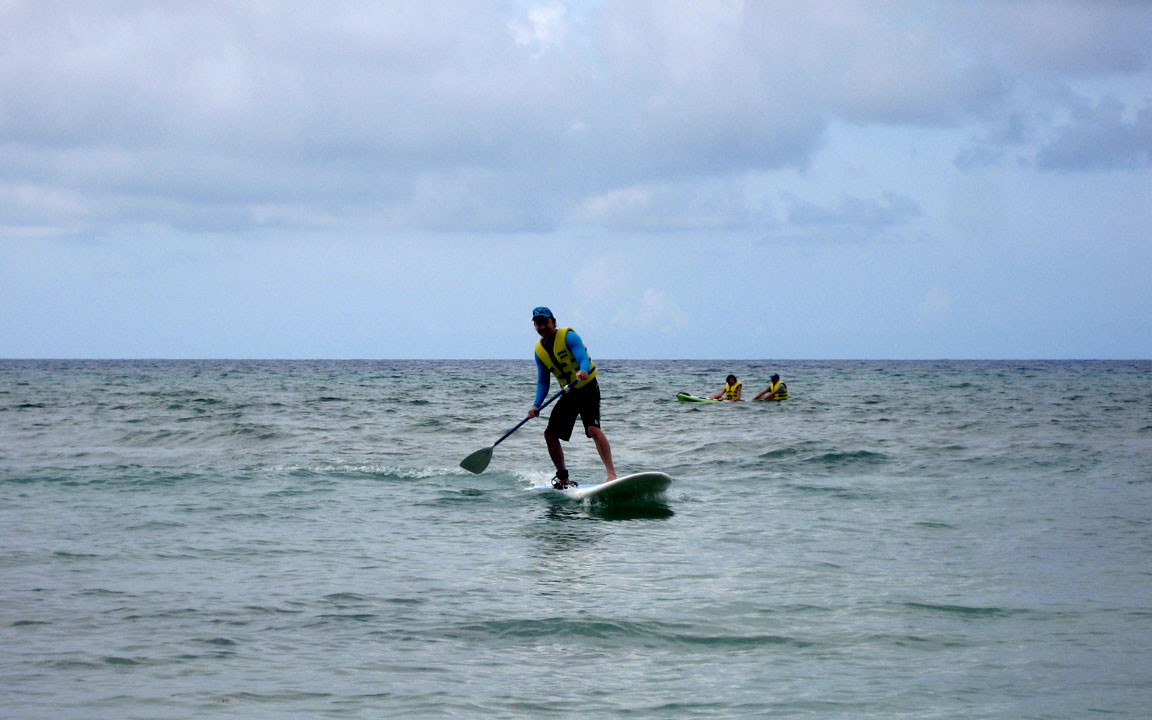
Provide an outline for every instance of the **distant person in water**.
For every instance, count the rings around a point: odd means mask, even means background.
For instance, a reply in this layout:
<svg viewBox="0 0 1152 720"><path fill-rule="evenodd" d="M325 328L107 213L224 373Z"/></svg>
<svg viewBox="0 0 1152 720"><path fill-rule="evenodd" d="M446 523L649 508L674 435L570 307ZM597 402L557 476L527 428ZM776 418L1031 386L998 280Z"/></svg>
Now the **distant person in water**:
<svg viewBox="0 0 1152 720"><path fill-rule="evenodd" d="M535 357L537 369L537 391L534 403L528 413L528 417L537 417L550 384L550 373L556 375L561 388L575 381L576 385L560 398L550 416L545 435L548 451L556 469L553 487L563 489L578 484L568 479L561 442L570 440L576 417L580 415L587 436L593 440L607 472L606 482L616 478L609 442L600 427L600 394L596 378L597 371L581 338L569 327L557 328L555 318L548 307L538 307L533 310L532 321L540 338L535 347Z"/></svg>
<svg viewBox="0 0 1152 720"><path fill-rule="evenodd" d="M708 396L709 398L714 400L737 401L741 399L742 387L742 382L738 381L735 375L727 375L725 386L719 391Z"/></svg>
<svg viewBox="0 0 1152 720"><path fill-rule="evenodd" d="M770 379L770 384L768 388L754 397L753 400L765 400L782 401L788 399L788 392L787 385L781 381L779 374L773 374Z"/></svg>

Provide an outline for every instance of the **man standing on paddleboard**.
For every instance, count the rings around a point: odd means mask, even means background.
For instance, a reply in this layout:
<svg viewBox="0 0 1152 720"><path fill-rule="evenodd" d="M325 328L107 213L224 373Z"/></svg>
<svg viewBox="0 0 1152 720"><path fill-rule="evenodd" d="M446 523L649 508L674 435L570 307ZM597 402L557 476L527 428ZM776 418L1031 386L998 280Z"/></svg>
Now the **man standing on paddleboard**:
<svg viewBox="0 0 1152 720"><path fill-rule="evenodd" d="M576 417L581 416L586 435L593 440L607 471L606 482L616 478L609 442L600 427L600 394L596 379L597 371L580 337L569 327L557 328L555 317L549 308L541 306L534 309L532 318L536 331L541 337L534 348L538 373L536 398L527 416L537 417L550 384L549 374L555 374L562 388L575 381L575 386L563 394L551 414L544 434L549 454L556 468L554 488L563 489L578 484L568 479L561 442L570 440Z"/></svg>

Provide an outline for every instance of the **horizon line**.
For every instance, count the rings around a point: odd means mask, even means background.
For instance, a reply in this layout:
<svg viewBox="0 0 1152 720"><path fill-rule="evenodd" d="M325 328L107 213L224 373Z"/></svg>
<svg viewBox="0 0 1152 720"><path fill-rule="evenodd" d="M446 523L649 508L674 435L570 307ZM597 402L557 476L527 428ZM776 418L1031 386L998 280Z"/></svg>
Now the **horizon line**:
<svg viewBox="0 0 1152 720"><path fill-rule="evenodd" d="M602 358L597 362L634 361L687 362L916 362L1066 362L1070 361L1093 362L1143 362L1152 361L1152 357L1007 357L898 357L750 358L716 357L636 357ZM402 357L383 357L379 358L355 357L126 357L0 357L0 362L50 361L55 362L334 362L532 362L532 358L514 357L494 358Z"/></svg>

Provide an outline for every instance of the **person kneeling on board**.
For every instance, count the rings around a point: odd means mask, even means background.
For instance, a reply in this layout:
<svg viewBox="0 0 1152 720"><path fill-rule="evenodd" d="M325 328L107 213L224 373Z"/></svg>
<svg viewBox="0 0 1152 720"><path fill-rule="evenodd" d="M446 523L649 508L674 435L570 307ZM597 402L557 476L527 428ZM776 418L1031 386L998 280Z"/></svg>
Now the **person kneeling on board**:
<svg viewBox="0 0 1152 720"><path fill-rule="evenodd" d="M725 386L719 391L708 396L709 399L716 400L737 401L741 399L742 387L742 382L738 381L735 375L727 375Z"/></svg>
<svg viewBox="0 0 1152 720"><path fill-rule="evenodd" d="M561 388L575 381L574 387L563 394L551 414L544 434L549 454L556 468L553 487L560 490L578 484L568 479L561 442L570 440L576 417L580 415L587 436L593 440L607 472L606 482L616 478L609 442L600 427L600 393L596 379L597 371L580 337L569 327L557 328L555 318L549 308L541 306L534 309L532 318L535 329L541 338L535 346L535 357L537 368L537 391L534 403L528 413L528 417L537 417L550 383L549 373L556 375Z"/></svg>
<svg viewBox="0 0 1152 720"><path fill-rule="evenodd" d="M769 400L782 401L788 399L788 392L787 385L781 381L778 374L773 374L770 379L771 381L769 387L754 397L753 400Z"/></svg>

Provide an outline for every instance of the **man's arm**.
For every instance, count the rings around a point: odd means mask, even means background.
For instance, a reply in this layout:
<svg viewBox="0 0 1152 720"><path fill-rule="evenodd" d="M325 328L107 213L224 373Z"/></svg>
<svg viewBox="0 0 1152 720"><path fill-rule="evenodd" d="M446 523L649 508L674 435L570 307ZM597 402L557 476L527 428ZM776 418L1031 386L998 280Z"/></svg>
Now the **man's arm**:
<svg viewBox="0 0 1152 720"><path fill-rule="evenodd" d="M574 359L578 362L580 370L586 374L590 372L591 366L591 361L586 348L581 338L575 331L569 330L565 339L565 343L572 354Z"/></svg>
<svg viewBox="0 0 1152 720"><path fill-rule="evenodd" d="M535 358L538 374L536 395L532 407L538 409L543 401L549 387L550 379L550 373L538 357Z"/></svg>

